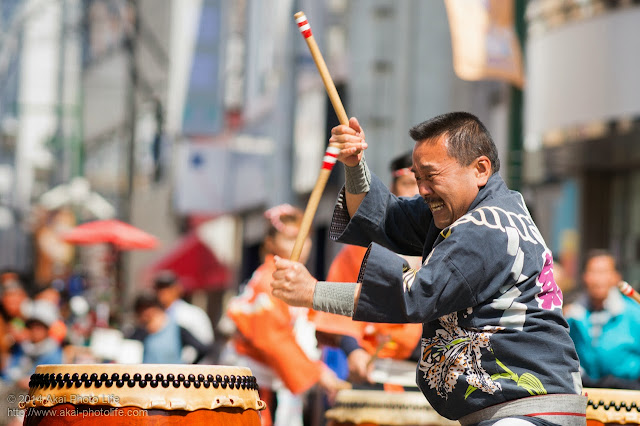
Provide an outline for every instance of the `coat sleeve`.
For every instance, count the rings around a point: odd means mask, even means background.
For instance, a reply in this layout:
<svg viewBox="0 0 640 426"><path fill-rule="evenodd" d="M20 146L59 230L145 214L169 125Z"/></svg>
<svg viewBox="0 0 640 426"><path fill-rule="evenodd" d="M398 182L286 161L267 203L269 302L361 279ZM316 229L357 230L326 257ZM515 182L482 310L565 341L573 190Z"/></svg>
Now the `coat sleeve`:
<svg viewBox="0 0 640 426"><path fill-rule="evenodd" d="M441 231L435 247L418 271L412 270L404 260L387 249L375 244L371 245L360 272L361 292L354 319L366 321L397 323L405 322L416 323L425 323L453 312L475 306L497 294L506 283L516 283L510 276L517 258L507 255L507 237L505 232L476 226L471 223Z"/></svg>
<svg viewBox="0 0 640 426"><path fill-rule="evenodd" d="M372 175L371 189L366 195L353 218L350 217L346 207L345 192L344 187L340 192L334 211L330 228L330 237L337 241L366 247L372 242L378 243L396 253L412 256L421 256L424 243L432 216L428 207L419 196L411 198L397 197L391 193L388 189L376 176Z"/></svg>

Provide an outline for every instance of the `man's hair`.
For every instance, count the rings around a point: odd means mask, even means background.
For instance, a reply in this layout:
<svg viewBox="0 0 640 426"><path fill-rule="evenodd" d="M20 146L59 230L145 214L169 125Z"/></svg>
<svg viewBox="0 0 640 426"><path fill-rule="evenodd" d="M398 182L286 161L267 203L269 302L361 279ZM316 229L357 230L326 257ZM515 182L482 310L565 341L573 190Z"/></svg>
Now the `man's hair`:
<svg viewBox="0 0 640 426"><path fill-rule="evenodd" d="M143 311L149 308L158 308L163 310L163 308L155 294L145 292L137 296L134 303L134 310L136 314L140 314Z"/></svg>
<svg viewBox="0 0 640 426"><path fill-rule="evenodd" d="M389 169L393 176L393 172L407 168L411 168L413 163L412 154L412 150L394 158L389 165ZM395 181L395 175L394 178Z"/></svg>
<svg viewBox="0 0 640 426"><path fill-rule="evenodd" d="M171 270L163 270L158 272L154 279L154 287L156 290L163 289L170 287L176 284L178 279L175 273Z"/></svg>
<svg viewBox="0 0 640 426"><path fill-rule="evenodd" d="M297 230L301 225L304 212L298 208L285 203L271 208L264 212L264 216L267 222L267 236L273 237L280 232L289 232L297 234Z"/></svg>
<svg viewBox="0 0 640 426"><path fill-rule="evenodd" d="M497 173L501 167L496 146L489 132L480 120L472 114L465 112L451 112L434 117L411 128L408 134L417 142L435 138L447 134L447 154L456 159L458 163L464 166L470 165L474 160L483 155L488 157L492 165L492 173Z"/></svg>
<svg viewBox="0 0 640 426"><path fill-rule="evenodd" d="M605 249L598 248L594 249L591 249L587 252L584 263L585 267L591 259L598 257L608 257L612 259L614 268L617 272L619 270L618 266L618 262L614 255L613 255L611 251Z"/></svg>

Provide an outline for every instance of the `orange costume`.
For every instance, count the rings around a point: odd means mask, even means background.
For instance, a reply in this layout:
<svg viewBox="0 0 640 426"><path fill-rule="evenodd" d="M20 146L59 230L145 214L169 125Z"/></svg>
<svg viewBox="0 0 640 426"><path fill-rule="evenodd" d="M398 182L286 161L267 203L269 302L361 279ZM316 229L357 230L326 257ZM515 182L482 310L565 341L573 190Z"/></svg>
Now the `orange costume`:
<svg viewBox="0 0 640 426"><path fill-rule="evenodd" d="M360 346L370 354L382 358L405 359L409 357L419 341L422 333L422 324L394 324L372 323L354 321L349 317L331 314L319 311L313 311L310 316L316 326L316 330L331 334L348 335L357 339ZM361 263L368 248L352 245L346 245L335 258L329 270L326 281L331 282L357 282Z"/></svg>
<svg viewBox="0 0 640 426"><path fill-rule="evenodd" d="M254 273L243 293L230 302L227 314L234 322L238 331L234 339L234 346L238 353L249 357L269 367L293 394L298 394L307 390L319 381L323 368L327 368L322 362L310 359L296 339L294 325L297 319L302 316L306 319L308 309L291 307L283 301L272 296L270 284L272 280L272 274L275 270L274 255L267 255L264 262Z"/></svg>

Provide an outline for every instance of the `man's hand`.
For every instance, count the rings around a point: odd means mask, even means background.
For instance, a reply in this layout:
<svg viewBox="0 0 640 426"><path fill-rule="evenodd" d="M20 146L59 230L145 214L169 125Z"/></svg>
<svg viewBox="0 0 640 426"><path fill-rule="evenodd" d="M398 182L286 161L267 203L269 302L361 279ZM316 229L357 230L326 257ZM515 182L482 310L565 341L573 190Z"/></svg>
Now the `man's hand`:
<svg viewBox="0 0 640 426"><path fill-rule="evenodd" d="M272 275L273 280L271 284L273 297L274 296L293 306L313 308L313 298L315 287L317 280L311 275L303 264L279 257L275 255L275 262L276 270Z"/></svg>
<svg viewBox="0 0 640 426"><path fill-rule="evenodd" d="M356 166L360 161L364 151L368 146L365 140L364 132L360 126L356 118L350 118L348 126L344 125L338 125L332 129L329 141L330 144L337 147L341 150L338 156L338 160L350 167Z"/></svg>
<svg viewBox="0 0 640 426"><path fill-rule="evenodd" d="M326 366L324 366L318 385L324 390L330 403L333 404L336 396L339 391L345 389L351 389L351 384L347 382L340 379L331 369Z"/></svg>
<svg viewBox="0 0 640 426"><path fill-rule="evenodd" d="M356 383L370 383L369 375L373 370L373 363L370 362L372 357L367 351L361 348L359 348L352 351L347 358L349 373L349 380Z"/></svg>

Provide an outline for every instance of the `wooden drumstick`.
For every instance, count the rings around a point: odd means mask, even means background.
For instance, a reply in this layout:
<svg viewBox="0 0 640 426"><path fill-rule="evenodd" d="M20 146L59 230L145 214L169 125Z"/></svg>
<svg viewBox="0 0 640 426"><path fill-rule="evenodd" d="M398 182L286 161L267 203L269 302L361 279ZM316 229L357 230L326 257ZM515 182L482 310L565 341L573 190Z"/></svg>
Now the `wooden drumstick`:
<svg viewBox="0 0 640 426"><path fill-rule="evenodd" d="M372 364L378 359L380 353L385 346L388 342L394 343L392 342L394 341L390 340L389 341L385 341L381 342L380 343L376 348L376 350L367 363L367 368Z"/></svg>
<svg viewBox="0 0 640 426"><path fill-rule="evenodd" d="M323 192L329 177L332 169L336 162L339 149L329 144L326 150L322 166L304 213L299 232L290 257L291 260L298 261L305 241L308 235ZM324 84L326 90L340 123L341 124L348 125L349 120L338 94L334 83L330 75L324 60L315 40L304 12L298 12L294 16L300 31L305 39L313 59L317 67Z"/></svg>
<svg viewBox="0 0 640 426"><path fill-rule="evenodd" d="M628 283L624 281L619 281L618 286L619 290L625 295L631 298L637 302L640 303L640 294L633 289Z"/></svg>

